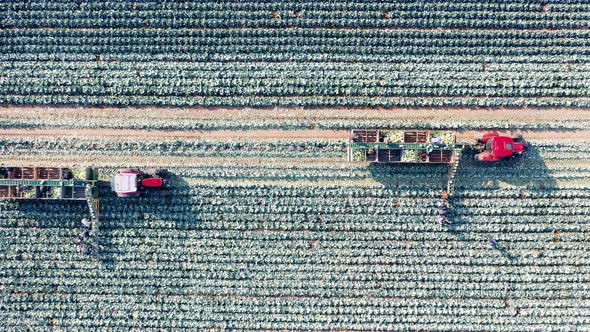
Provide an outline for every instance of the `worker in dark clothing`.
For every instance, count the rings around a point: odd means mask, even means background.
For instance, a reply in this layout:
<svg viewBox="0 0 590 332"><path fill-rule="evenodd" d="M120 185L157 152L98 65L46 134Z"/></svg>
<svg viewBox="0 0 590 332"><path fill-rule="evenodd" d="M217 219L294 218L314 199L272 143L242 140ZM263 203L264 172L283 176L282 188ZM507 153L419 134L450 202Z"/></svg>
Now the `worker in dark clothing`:
<svg viewBox="0 0 590 332"><path fill-rule="evenodd" d="M436 221L439 225L443 226L442 225L450 224L448 217L450 213L450 212L443 202L439 201L438 201L434 204L437 208L437 212L438 214L436 218Z"/></svg>
<svg viewBox="0 0 590 332"><path fill-rule="evenodd" d="M82 244L84 243L88 243L88 242L90 239L90 229L85 229L78 237L78 243Z"/></svg>
<svg viewBox="0 0 590 332"><path fill-rule="evenodd" d="M435 204L435 205L437 208L437 212L442 215L448 215L450 212L448 208L445 203L441 201L437 201Z"/></svg>
<svg viewBox="0 0 590 332"><path fill-rule="evenodd" d="M87 244L90 239L90 235L92 230L92 221L90 221L86 218L83 218L81 222L85 227L84 231L78 236L78 243L83 244L81 243L85 243Z"/></svg>
<svg viewBox="0 0 590 332"><path fill-rule="evenodd" d="M438 215L436 218L436 223L441 226L448 224L448 221L445 216Z"/></svg>
<svg viewBox="0 0 590 332"><path fill-rule="evenodd" d="M9 173L13 171L15 169L12 167L0 167L0 178L9 178Z"/></svg>
<svg viewBox="0 0 590 332"><path fill-rule="evenodd" d="M490 238L489 240L488 238L488 245L489 245L491 249L498 249L498 244L496 240Z"/></svg>
<svg viewBox="0 0 590 332"><path fill-rule="evenodd" d="M438 214L446 217L447 215L448 217L449 212L448 208L443 206L444 207L439 207L437 210Z"/></svg>

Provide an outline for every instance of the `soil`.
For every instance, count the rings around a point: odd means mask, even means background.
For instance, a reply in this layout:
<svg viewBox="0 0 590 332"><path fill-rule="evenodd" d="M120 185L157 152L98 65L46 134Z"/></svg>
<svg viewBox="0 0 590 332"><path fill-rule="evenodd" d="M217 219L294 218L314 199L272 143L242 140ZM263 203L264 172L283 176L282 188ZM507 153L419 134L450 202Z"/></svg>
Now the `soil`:
<svg viewBox="0 0 590 332"><path fill-rule="evenodd" d="M148 130L118 129L80 129L76 130L62 129L9 129L0 129L0 137L29 136L81 136L96 137L100 136L125 137L168 138L184 138L222 140L272 140L287 139L291 140L332 139L346 140L349 135L349 130L319 130L315 129L309 130L254 130L242 131L238 130L188 131ZM590 130L566 131L530 130L521 132L526 140L536 140L585 141L590 140ZM457 141L472 141L481 131L470 131L457 131ZM496 131L501 134L512 135L513 131Z"/></svg>
<svg viewBox="0 0 590 332"><path fill-rule="evenodd" d="M163 108L159 107L139 108L53 107L14 107L0 106L0 118L20 119L33 118L37 119L68 118L78 119L91 118L104 118L112 121L113 118L130 119L192 119L196 118L245 120L250 119L355 119L363 118L414 120L418 119L447 121L451 119L468 121L473 120L506 121L522 121L536 123L569 120L577 120L590 121L590 111L582 109L574 108L512 109L507 108L493 109L466 109L462 108L452 109L420 108L416 109L399 108L383 109L385 108L357 109L351 108L339 109L266 108L260 109L244 108L240 109L224 108Z"/></svg>

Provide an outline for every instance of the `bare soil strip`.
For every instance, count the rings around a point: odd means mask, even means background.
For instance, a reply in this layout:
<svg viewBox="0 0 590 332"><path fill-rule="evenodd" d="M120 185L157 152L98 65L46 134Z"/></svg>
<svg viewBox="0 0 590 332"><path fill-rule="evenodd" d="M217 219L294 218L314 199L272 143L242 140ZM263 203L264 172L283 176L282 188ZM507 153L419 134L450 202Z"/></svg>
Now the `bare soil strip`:
<svg viewBox="0 0 590 332"><path fill-rule="evenodd" d="M16 166L47 165L68 167L75 166L138 166L168 167L172 165L185 166L212 166L227 165L250 166L265 166L288 167L292 166L307 167L349 167L353 164L347 161L345 153L340 158L275 158L253 157L192 157L170 156L122 156L100 155L62 155L54 154L41 156L37 155L0 155L0 163ZM566 160L545 160L546 167L554 169L572 167L588 167L588 160ZM357 165L368 165L368 163L353 163Z"/></svg>
<svg viewBox="0 0 590 332"><path fill-rule="evenodd" d="M291 140L335 139L346 140L349 135L349 131L345 130L262 130L240 131L225 130L205 131L179 131L157 130L111 129L79 129L75 130L59 129L0 129L0 137L33 136L70 137L139 137L149 139L170 138L206 139L219 141L234 140L252 140L257 141L286 139ZM590 130L566 131L528 130L530 131L521 131L525 139L541 141L548 140L571 141L579 141L590 140ZM472 141L481 131L457 131L457 140L462 141ZM497 131L502 134L510 135L514 132L506 131Z"/></svg>
<svg viewBox="0 0 590 332"><path fill-rule="evenodd" d="M505 121L522 121L535 123L571 120L590 121L590 110L575 108L517 109L511 108L485 109L447 108L443 109L431 108L357 108L325 108L313 109L291 108L264 108L260 109L246 108L173 108L151 107L119 108L77 107L20 107L0 106L0 119L71 119L75 121L92 118L103 118L112 122L116 117L122 121L126 119L159 119L229 119L237 121L273 119L364 119L435 120L445 121L454 120L468 121L472 120Z"/></svg>

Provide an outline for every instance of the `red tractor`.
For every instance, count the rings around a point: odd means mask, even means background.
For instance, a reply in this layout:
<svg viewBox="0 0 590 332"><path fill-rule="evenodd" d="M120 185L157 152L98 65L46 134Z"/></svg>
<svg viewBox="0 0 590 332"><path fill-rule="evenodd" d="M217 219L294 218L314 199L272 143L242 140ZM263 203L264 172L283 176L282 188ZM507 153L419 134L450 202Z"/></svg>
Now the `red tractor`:
<svg viewBox="0 0 590 332"><path fill-rule="evenodd" d="M522 156L527 149L527 146L523 139L522 135L518 134L511 136L503 136L497 133L491 132L477 136L477 145L474 146L475 150L478 152L475 157L476 160L486 162L491 162L503 160L508 160L513 158Z"/></svg>
<svg viewBox="0 0 590 332"><path fill-rule="evenodd" d="M161 169L153 171L153 175L150 175L137 169L120 169L113 177L111 181L111 189L116 192L118 197L135 197L141 195L141 193L147 189L165 189L170 187L167 170Z"/></svg>

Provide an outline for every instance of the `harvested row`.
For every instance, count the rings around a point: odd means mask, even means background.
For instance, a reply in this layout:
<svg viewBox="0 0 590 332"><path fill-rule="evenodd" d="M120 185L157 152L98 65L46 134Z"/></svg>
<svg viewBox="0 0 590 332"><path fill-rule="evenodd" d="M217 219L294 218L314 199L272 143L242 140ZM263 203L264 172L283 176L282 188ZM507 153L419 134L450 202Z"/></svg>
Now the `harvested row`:
<svg viewBox="0 0 590 332"><path fill-rule="evenodd" d="M312 128L327 129L374 128L483 130L491 128L529 130L580 130L590 128L590 114L584 110L570 109L495 109L491 110L463 109L342 109L315 109L311 110L291 108L273 109L202 109L152 108L152 112L145 112L145 109L129 107L120 108L16 107L0 107L0 128L9 135L35 135L44 133L34 129L65 129L58 131L50 131L47 135L62 136L73 135L91 135L92 131L82 129L110 129L114 131L101 131L100 136L105 135L184 136L197 134L188 130L218 130L200 133L203 138L216 134L226 137L233 137L245 133L228 130L259 131L258 136L263 137L294 135L292 131ZM546 136L553 135L550 139L583 138L590 134L557 132L539 132L535 134ZM320 135L332 137L333 133L324 131ZM268 129L283 129L281 133ZM343 132L340 138L344 138L348 135ZM116 116L117 121L109 121ZM527 133L527 137L531 137L531 133Z"/></svg>

